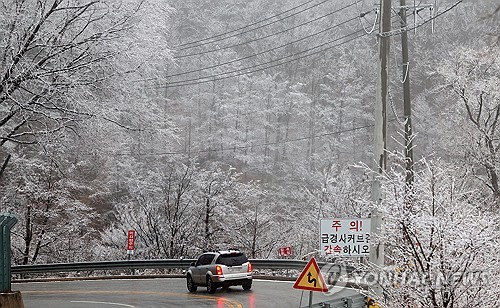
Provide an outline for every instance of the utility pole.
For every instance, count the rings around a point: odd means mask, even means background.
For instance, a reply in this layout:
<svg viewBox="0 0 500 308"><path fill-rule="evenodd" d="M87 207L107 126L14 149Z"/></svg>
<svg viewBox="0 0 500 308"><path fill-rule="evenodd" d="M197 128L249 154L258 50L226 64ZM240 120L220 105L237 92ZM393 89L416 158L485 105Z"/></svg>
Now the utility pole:
<svg viewBox="0 0 500 308"><path fill-rule="evenodd" d="M371 235L380 235L383 220L382 214L378 211L378 207L383 201L380 178L386 169L386 163L387 109L389 74L388 76L389 63L390 37L386 35L391 29L391 0L381 0L380 5L380 17L378 41L379 45L378 77L377 79L376 98L375 113L374 150L375 168L377 171L373 178L372 191L372 200L375 205L371 214ZM384 265L384 243L380 242L371 245L369 261L375 269L381 269ZM372 287L375 298L380 300L383 299L383 287L378 280Z"/></svg>
<svg viewBox="0 0 500 308"><path fill-rule="evenodd" d="M405 149L406 171L406 179L407 189L411 188L413 181L413 144L412 140L413 138L411 116L410 89L409 67L408 44L408 32L403 30L401 34L402 52L403 82L404 113L405 121ZM407 28L406 0L400 0L400 9L401 29Z"/></svg>

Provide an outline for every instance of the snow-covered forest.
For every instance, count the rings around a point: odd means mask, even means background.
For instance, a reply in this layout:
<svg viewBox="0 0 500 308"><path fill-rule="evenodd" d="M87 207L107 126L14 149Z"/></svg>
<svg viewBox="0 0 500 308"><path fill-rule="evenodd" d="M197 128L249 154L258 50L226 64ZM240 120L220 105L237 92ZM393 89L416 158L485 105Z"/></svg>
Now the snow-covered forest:
<svg viewBox="0 0 500 308"><path fill-rule="evenodd" d="M203 251L237 246L253 258L276 258L279 247L292 246L294 259L317 253L320 217L366 217L377 206L386 220L380 240L385 243L387 267L426 278L422 283L407 287L388 286L387 292L392 307L408 307L408 299L418 307L499 307L500 290L500 39L499 6L496 0L470 1L439 0L416 1L421 8L408 10L409 63L402 63L401 36L397 31L390 37L390 104L387 108L387 171L381 179L385 202L374 205L371 198L378 47L377 9L370 1L310 0L4 0L0 2L0 211L15 214L19 220L12 233L13 264L27 264L126 259L127 229L137 230L135 259L195 257ZM411 188L406 183L404 124L402 80L410 78L413 140L414 176ZM393 10L392 27L396 30L402 26L397 10ZM433 277L444 277L438 285ZM411 68L403 77L404 66Z"/></svg>

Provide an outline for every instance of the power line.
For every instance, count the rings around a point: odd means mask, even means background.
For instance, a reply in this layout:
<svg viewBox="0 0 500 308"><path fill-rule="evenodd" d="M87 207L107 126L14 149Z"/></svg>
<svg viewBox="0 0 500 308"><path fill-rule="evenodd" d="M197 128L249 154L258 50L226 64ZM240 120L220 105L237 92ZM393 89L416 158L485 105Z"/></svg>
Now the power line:
<svg viewBox="0 0 500 308"><path fill-rule="evenodd" d="M291 55L269 61L259 64L235 70L212 75L203 77L189 79L167 83L167 85L158 88L169 87L175 87L198 84L221 80L222 80L247 74L264 70L289 63L323 52L327 50L350 42L367 34L362 29L327 42ZM317 49L354 35L361 32L363 33L345 41L339 43L299 57L279 63L260 68L256 68L261 66L273 63L302 54L306 53L312 50ZM228 75L230 76L223 76Z"/></svg>
<svg viewBox="0 0 500 308"><path fill-rule="evenodd" d="M319 50L315 52L282 62L257 69L257 67L262 66L266 64L274 63L297 55L305 53L312 50L345 38L361 32L363 30L359 30L355 32L317 46L282 58L276 59L256 65L240 69L204 77L193 79L173 82L166 85L168 87L175 87L198 84L222 80L239 76L247 74L261 71L286 64L311 56L318 54L332 48L345 44L365 35L366 33L361 34L346 41ZM252 70L245 71L248 69L254 69ZM224 77L217 77L222 76Z"/></svg>
<svg viewBox="0 0 500 308"><path fill-rule="evenodd" d="M337 13L354 5L354 3L345 6L334 11L313 19L292 27L261 37L236 44L208 50L203 51L184 55L177 56L176 58L179 59L194 56L201 55L209 53L223 50L240 46L248 44L257 41L275 36L292 30L303 26L319 20L329 16Z"/></svg>
<svg viewBox="0 0 500 308"><path fill-rule="evenodd" d="M361 13L358 6L358 1L360 0L355 0L355 2L356 8L359 14L359 18L360 24L363 28L367 34L371 34L375 29L376 24L378 19L378 10L375 10L376 13L372 27L370 30L366 30L366 29L362 20L362 18L366 19L365 17L367 13Z"/></svg>
<svg viewBox="0 0 500 308"><path fill-rule="evenodd" d="M202 68L178 73L165 76L165 78L169 78L188 74L205 70L219 67L223 66L254 57L288 46L296 43L310 38L326 32L341 26L353 20L358 18L357 16L350 19L312 34L306 36L302 38L266 50L240 58L234 59L233 60ZM157 78L152 78L155 79Z"/></svg>
<svg viewBox="0 0 500 308"><path fill-rule="evenodd" d="M402 32L406 32L417 28L427 23L448 12L463 2L463 0L459 0L443 11L439 12L435 15L434 16L423 21L410 27L411 26L407 26L394 30L385 32L378 34L382 37L392 36L401 34Z"/></svg>
<svg viewBox="0 0 500 308"><path fill-rule="evenodd" d="M218 151L227 151L236 149L241 150L256 147L260 147L274 145L283 144L293 142L301 141L329 136L333 135L337 135L362 129L368 128L373 126L373 124L368 124L366 125L357 127L338 131L325 133L313 136L301 137L292 139L288 139L276 142L269 142L258 144L249 145L243 146L237 146L229 147L218 149L209 149L196 151L190 153L202 153Z"/></svg>
<svg viewBox="0 0 500 308"><path fill-rule="evenodd" d="M189 152L192 154L198 154L212 152L229 151L239 149L237 150L242 150L251 148L282 144L293 142L302 141L315 138L320 138L333 135L339 135L345 133L363 129L369 128L374 126L374 123L365 125L337 131L333 132L329 132L312 136L302 137L292 139L288 139L276 142L268 142L257 144L248 145L234 146L225 147L214 149L208 149L193 151ZM187 152L183 151L181 152L168 152L158 153L140 154L143 155L153 156L176 155L181 155ZM123 156L128 155L132 154L118 153L113 154L116 155ZM393 121L392 119L388 121Z"/></svg>
<svg viewBox="0 0 500 308"><path fill-rule="evenodd" d="M287 56L287 57L276 59L270 61L234 71L225 72L214 75L185 80L173 81L165 87L174 87L204 83L216 80L220 80L243 75L247 73L257 72L284 64L307 57L308 55L279 64L268 67L234 75L216 79L204 80L215 77L233 73L247 69L251 69L266 64L279 61L311 50L320 47L338 40L338 39L331 41L326 43L301 52ZM206 69L215 68L243 60L268 52L269 52L305 39L303 38L256 54L255 54L218 64L198 69L165 76L164 78L168 78L206 70ZM359 17L357 16L346 21L318 32L316 34L329 30ZM137 81L145 81L158 80L158 77L146 78L148 79L134 80ZM320 51L324 51L343 44L336 44L338 45L331 46ZM316 52L310 55L316 55L319 52ZM351 34L360 32L359 30ZM192 81L201 81L199 82L191 82ZM314 33L310 36L316 35ZM353 41L351 39L347 42ZM184 82L190 82L188 83L184 84ZM368 31L367 34L371 34ZM353 39L353 40L359 37L359 36ZM350 36L348 35L344 37ZM309 36L305 38L311 37Z"/></svg>
<svg viewBox="0 0 500 308"><path fill-rule="evenodd" d="M316 0L311 0L300 5L287 10L283 12L270 17L236 29L210 37L195 41L179 45L181 47L179 51L185 50L224 40L259 29L286 19L294 16L318 6L331 0L325 0L319 3L313 5L307 8L301 10L292 14L279 19L251 29L225 37L221 38L220 37L251 27L260 23L265 22L271 19L287 13L312 2ZM194 45L190 47L186 45ZM219 39L211 40L215 38ZM205 41L209 42L201 43ZM192 44L199 44L195 45Z"/></svg>
<svg viewBox="0 0 500 308"><path fill-rule="evenodd" d="M317 1L315 0L310 0L306 2L299 5L286 10L285 11L271 16L265 19L257 21L248 25L226 32L209 37L202 39L194 41L193 41L179 45L180 47L193 44L199 43L203 41L208 40L222 36L239 31L263 22L270 20L279 16L287 13L312 2Z"/></svg>

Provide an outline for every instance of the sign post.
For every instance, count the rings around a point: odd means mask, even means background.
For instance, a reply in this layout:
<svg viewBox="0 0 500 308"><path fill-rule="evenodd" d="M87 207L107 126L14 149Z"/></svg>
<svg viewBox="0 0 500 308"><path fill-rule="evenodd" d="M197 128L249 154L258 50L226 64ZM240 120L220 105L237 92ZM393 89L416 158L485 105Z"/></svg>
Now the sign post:
<svg viewBox="0 0 500 308"><path fill-rule="evenodd" d="M308 290L310 291L309 298L309 307L312 307L312 297L313 291L326 292L328 291L325 281L315 259L316 258L312 258L305 267L301 274L292 287L296 289Z"/></svg>
<svg viewBox="0 0 500 308"><path fill-rule="evenodd" d="M135 238L135 230L128 230L127 243L127 251L128 259L130 260L131 255L134 254Z"/></svg>
<svg viewBox="0 0 500 308"><path fill-rule="evenodd" d="M127 259L131 261L131 257L134 253L135 245L135 239L136 231L131 229L129 231L128 229L127 240ZM135 275L135 269L132 269L131 271L132 275Z"/></svg>

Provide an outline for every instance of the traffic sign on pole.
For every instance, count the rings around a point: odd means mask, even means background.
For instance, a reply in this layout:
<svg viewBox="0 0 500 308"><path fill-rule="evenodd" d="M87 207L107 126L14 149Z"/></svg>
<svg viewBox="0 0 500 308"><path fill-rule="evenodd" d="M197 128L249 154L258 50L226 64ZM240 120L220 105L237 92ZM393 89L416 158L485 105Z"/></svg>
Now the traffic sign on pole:
<svg viewBox="0 0 500 308"><path fill-rule="evenodd" d="M288 247L282 247L278 249L278 255L281 257L291 256L292 252L292 247L290 246L286 246Z"/></svg>
<svg viewBox="0 0 500 308"><path fill-rule="evenodd" d="M312 291L327 292L328 289L322 274L314 257L308 263L297 280L293 286L293 288Z"/></svg>
<svg viewBox="0 0 500 308"><path fill-rule="evenodd" d="M134 253L135 239L135 230L128 230L127 243L127 254L132 254Z"/></svg>

